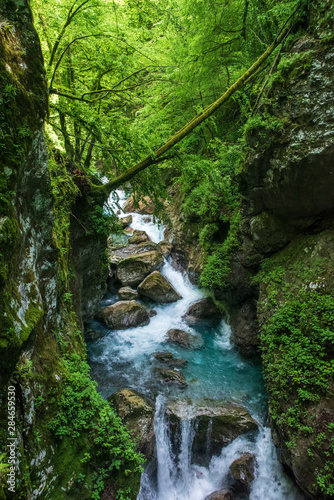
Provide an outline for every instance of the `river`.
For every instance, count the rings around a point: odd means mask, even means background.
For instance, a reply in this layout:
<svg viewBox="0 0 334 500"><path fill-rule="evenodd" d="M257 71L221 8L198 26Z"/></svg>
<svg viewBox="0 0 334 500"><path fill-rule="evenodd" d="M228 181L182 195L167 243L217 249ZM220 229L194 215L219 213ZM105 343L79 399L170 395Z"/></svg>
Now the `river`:
<svg viewBox="0 0 334 500"><path fill-rule="evenodd" d="M267 422L267 398L260 362L242 358L230 342L230 327L223 321L217 325L202 324L197 326L188 326L182 318L189 305L205 296L202 291L190 283L187 276L178 271L166 260L161 272L173 285L183 298L175 303L162 305L150 304L157 313L146 326L113 332L95 321L91 326L103 332L102 338L88 344L88 357L92 376L98 383L98 389L105 398L117 390L127 387L155 400L156 410L154 425L157 445L157 467L148 466L142 476L141 487L137 500L204 500L207 495L230 484L229 465L247 451L256 455L255 478L244 500L299 500L303 498L283 471L278 459ZM222 449L221 454L212 458L208 467L192 464L191 449L194 433L190 419L183 422L179 449L176 454L171 444L164 411L167 402L174 398L182 399L191 414L191 409L195 402L204 398L237 403L246 407L259 425L259 432L241 436ZM187 367L182 370L189 385L184 389L162 385L154 376L155 363L152 354L164 350L172 352L174 356L188 361ZM179 328L203 337L204 343L201 349L188 350L171 343L166 344L166 332L172 328ZM146 231L152 241L157 243L163 239L163 227L147 221L147 216L133 214L132 228ZM108 293L100 306L106 306L118 301L117 296ZM118 191L121 206L125 200L123 192Z"/></svg>

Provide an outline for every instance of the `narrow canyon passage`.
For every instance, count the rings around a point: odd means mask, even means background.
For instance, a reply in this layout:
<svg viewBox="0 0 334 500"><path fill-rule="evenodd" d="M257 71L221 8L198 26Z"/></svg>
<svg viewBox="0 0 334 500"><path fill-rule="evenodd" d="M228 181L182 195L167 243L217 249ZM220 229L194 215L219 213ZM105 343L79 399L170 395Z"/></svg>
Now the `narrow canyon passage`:
<svg viewBox="0 0 334 500"><path fill-rule="evenodd" d="M255 456L255 477L248 490L236 497L253 500L298 500L303 498L283 471L278 461L267 422L267 400L260 362L242 358L229 341L230 328L223 319L215 323L204 321L190 325L185 322L184 315L191 304L204 297L202 291L192 284L184 274L173 268L168 258L160 271L183 298L171 304L159 304L145 301L144 306L157 312L148 325L121 330L111 330L95 320L90 327L103 334L101 338L88 343L89 363L92 369L92 376L99 383L98 387L105 399L118 390L126 388L136 391L155 403L154 427L156 439L156 458L148 464L142 478L138 500L203 500L212 492L232 485L229 467L235 460L247 453ZM210 445L210 422L206 433L205 458L194 456L193 440L196 434L196 413L199 406L204 407L210 412L210 406L219 407L232 403L246 408L258 425L258 430L241 435L222 448L220 455L213 454ZM159 364L152 354L165 351L171 352L175 358L187 361L186 367L176 369L183 373L188 384L185 388L161 382L158 371ZM131 228L146 232L153 242L157 243L163 240L163 227L153 223L152 218L133 213ZM193 335L194 342L191 348L185 348L178 344L166 341L166 332L172 329L181 329ZM118 301L117 294L108 293L100 307L105 307ZM171 432L170 417L171 411L179 417L179 428ZM119 191L120 203L125 204L124 192Z"/></svg>

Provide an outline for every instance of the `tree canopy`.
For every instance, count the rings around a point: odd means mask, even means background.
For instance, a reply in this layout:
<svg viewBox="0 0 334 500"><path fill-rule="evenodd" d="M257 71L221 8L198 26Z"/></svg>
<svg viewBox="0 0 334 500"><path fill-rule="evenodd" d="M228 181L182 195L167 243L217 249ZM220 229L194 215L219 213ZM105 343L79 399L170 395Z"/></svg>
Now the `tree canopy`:
<svg viewBox="0 0 334 500"><path fill-rule="evenodd" d="M67 0L33 0L35 20L41 39L47 71L50 101L47 131L49 146L56 158L61 158L70 174L85 180L79 187L94 195L107 199L109 192L130 180L134 191L157 199L166 196L166 184L178 183L182 192L185 212L200 219L199 239L204 248L211 244L203 284L212 284L216 278L217 263L234 243L240 197L235 182L235 172L243 157L247 131L258 118L256 114L262 100L267 98L265 90L279 64L281 54L290 37L294 37L307 12L308 0L223 0L219 2L199 0ZM213 241L221 223L230 226L230 236L222 245ZM103 185L98 180L104 176L108 181Z"/></svg>

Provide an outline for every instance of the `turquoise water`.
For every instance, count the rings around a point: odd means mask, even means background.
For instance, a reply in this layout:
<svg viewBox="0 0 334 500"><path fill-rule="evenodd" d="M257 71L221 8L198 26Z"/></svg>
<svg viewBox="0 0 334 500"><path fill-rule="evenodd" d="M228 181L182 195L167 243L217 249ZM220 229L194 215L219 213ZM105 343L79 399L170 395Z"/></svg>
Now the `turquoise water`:
<svg viewBox="0 0 334 500"><path fill-rule="evenodd" d="M161 271L166 276L183 298L176 303L161 305L145 302L147 308L154 308L157 313L147 326L118 331L111 331L95 321L91 326L101 331L104 337L87 345L92 376L98 383L98 388L105 398L119 389L130 388L146 396L156 403L155 430L157 446L156 472L150 474L149 467L142 476L142 483L138 500L203 500L210 493L229 483L229 465L246 451L256 454L256 472L248 500L295 500L303 498L283 472L278 460L267 422L267 399L260 361L249 360L241 357L230 342L230 328L224 320L217 324L186 325L183 316L191 303L203 298L203 293L189 282L187 277L172 267L171 263L167 261ZM200 467L191 463L191 448L193 436L192 420L184 420L180 437L181 446L179 455L175 456L171 446L164 409L170 399L181 399L190 409L202 398L233 402L244 405L259 423L259 433L241 436L223 449L220 456L213 457L209 467ZM159 365L153 356L154 351L170 351L176 357L188 360L188 367L181 369L189 386L184 389L164 385L155 377L154 370ZM172 328L179 328L203 337L203 346L196 350L186 349L166 341L166 332ZM132 227L146 231L154 242L163 240L163 229L150 222L143 222L143 216L134 214ZM107 296L101 305L111 304L117 300L117 296Z"/></svg>

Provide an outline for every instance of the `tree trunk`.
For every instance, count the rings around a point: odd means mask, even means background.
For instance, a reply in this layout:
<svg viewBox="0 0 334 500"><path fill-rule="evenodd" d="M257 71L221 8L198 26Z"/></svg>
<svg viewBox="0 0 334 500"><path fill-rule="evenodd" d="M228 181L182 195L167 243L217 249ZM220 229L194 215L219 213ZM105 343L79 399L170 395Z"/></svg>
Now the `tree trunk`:
<svg viewBox="0 0 334 500"><path fill-rule="evenodd" d="M229 87L221 97L213 103L205 108L201 113L196 116L175 134L163 145L156 150L152 155L148 156L140 162L130 168L125 172L113 180L102 186L97 186L93 185L91 195L103 193L107 198L113 189L115 189L132 178L137 174L151 165L157 163L158 158L161 157L176 144L191 133L196 128L219 109L222 105L228 101L230 97L255 75L263 64L268 58L279 44L283 41L291 29L289 22L295 15L298 10L298 7L288 19L280 32L272 43L258 59L233 85Z"/></svg>

